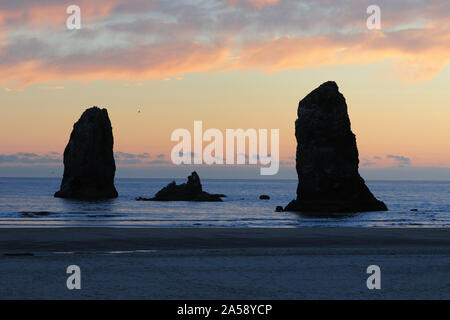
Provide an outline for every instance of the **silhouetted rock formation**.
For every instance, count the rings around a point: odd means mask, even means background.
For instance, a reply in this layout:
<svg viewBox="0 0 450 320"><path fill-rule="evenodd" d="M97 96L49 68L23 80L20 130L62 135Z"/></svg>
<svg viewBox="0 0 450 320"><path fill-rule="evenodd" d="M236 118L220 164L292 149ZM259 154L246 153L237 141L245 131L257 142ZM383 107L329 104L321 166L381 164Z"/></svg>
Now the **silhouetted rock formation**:
<svg viewBox="0 0 450 320"><path fill-rule="evenodd" d="M261 200L270 200L270 196L263 194L264 195L260 195L259 198Z"/></svg>
<svg viewBox="0 0 450 320"><path fill-rule="evenodd" d="M135 199L138 201L197 201L216 202L220 202L222 201L221 197L226 197L222 194L210 194L203 191L199 176L196 172L192 172L188 179L187 183L176 185L175 180L162 189L152 198L144 198L140 197Z"/></svg>
<svg viewBox="0 0 450 320"><path fill-rule="evenodd" d="M113 137L111 123L106 109L101 109L94 107L85 111L80 118L74 125L69 142L66 147L64 153L64 173L61 185L60 190L55 193L54 197L84 199L94 199L113 198L119 196L114 185L114 179L116 167L113 152Z"/></svg>
<svg viewBox="0 0 450 320"><path fill-rule="evenodd" d="M358 172L359 161L355 135L351 131L345 98L339 91L336 83L329 81L314 90L300 101L298 109L298 118L295 123L295 133L297 141L296 162L296 168L299 181L297 191L297 199L289 203L284 211L317 212L349 212L372 211L384 211L388 209L384 203L376 199L365 184Z"/></svg>

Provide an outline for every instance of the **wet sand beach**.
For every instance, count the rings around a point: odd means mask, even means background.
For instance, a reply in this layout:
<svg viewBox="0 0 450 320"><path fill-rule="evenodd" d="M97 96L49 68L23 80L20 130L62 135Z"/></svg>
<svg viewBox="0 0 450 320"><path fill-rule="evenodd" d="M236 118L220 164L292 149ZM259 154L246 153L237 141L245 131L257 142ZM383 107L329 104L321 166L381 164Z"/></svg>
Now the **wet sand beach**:
<svg viewBox="0 0 450 320"><path fill-rule="evenodd" d="M450 238L448 229L418 228L242 228L27 228L0 229L0 298L5 299L370 299L450 299ZM78 265L81 270L81 290L68 290L66 286L67 275L66 268L70 265ZM365 272L369 265L378 265L381 269L381 290L369 290L365 284L369 275Z"/></svg>

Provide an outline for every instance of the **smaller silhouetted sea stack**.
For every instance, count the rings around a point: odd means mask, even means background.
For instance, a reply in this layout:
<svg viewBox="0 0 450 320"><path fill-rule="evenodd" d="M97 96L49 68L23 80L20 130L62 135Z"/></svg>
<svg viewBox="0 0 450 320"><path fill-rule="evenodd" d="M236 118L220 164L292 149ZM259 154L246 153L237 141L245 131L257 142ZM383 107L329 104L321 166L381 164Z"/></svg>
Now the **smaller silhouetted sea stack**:
<svg viewBox="0 0 450 320"><path fill-rule="evenodd" d="M226 196L222 194L210 194L202 190L202 186L198 174L194 171L188 178L187 183L177 185L175 181L172 182L162 189L152 198L144 198L140 197L135 199L138 201L193 201L216 202L222 202L222 197Z"/></svg>
<svg viewBox="0 0 450 320"><path fill-rule="evenodd" d="M55 193L54 197L66 198L85 199L89 200L94 199L98 199L113 198L118 196L114 183L114 178L116 169L113 151L113 137L111 123L106 109L100 109L96 107L92 107L84 112L80 118L74 125L69 141L64 152L64 173L61 185L60 190Z"/></svg>
<svg viewBox="0 0 450 320"><path fill-rule="evenodd" d="M298 107L298 118L295 123L295 135L297 140L296 167L298 178L297 199L288 204L284 211L315 212L349 212L372 211L385 211L388 207L381 201L377 200L368 188L358 172L359 159L355 136L351 130L346 101L335 82L329 81L318 87L301 100Z"/></svg>

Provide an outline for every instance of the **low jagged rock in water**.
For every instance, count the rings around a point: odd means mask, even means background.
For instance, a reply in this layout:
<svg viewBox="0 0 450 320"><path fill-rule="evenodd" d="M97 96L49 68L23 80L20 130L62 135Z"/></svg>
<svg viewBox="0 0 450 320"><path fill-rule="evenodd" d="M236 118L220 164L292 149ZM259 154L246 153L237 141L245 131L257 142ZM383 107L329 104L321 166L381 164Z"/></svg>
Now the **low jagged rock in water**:
<svg viewBox="0 0 450 320"><path fill-rule="evenodd" d="M113 151L113 137L111 123L106 109L101 109L96 107L92 107L84 112L80 118L74 125L69 141L64 152L64 173L61 185L60 190L55 193L54 197L81 199L98 199L113 198L118 196L114 183L114 178L116 169Z"/></svg>
<svg viewBox="0 0 450 320"><path fill-rule="evenodd" d="M226 197L222 194L210 194L202 190L202 186L198 175L195 171L188 178L188 182L178 185L174 181L170 183L165 187L159 191L153 198L144 198L140 197L135 200L142 201L197 201L216 202L220 202L222 201L221 197Z"/></svg>
<svg viewBox="0 0 450 320"><path fill-rule="evenodd" d="M375 198L358 172L359 158L355 135L352 133L348 114L346 101L335 82L329 81L314 90L300 101L298 108L298 118L295 123L295 135L297 140L296 167L298 178L297 199L290 202L284 210L288 211L311 212L350 212L373 211L387 211L386 205Z"/></svg>

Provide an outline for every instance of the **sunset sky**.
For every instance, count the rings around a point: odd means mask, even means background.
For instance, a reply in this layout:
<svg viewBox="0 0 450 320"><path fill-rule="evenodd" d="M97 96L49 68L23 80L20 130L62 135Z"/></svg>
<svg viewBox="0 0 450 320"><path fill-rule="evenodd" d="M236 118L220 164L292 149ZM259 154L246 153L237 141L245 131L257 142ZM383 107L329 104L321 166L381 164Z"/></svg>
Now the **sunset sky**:
<svg viewBox="0 0 450 320"><path fill-rule="evenodd" d="M176 143L170 141L171 132L179 127L193 131L193 120L202 120L204 128L280 129L280 159L284 166L292 167L296 144L294 130L298 101L324 81L335 80L347 101L353 131L357 138L361 168L450 167L450 2L446 0L383 1L277 0L131 0L63 1L59 0L21 1L0 1L0 168L0 175L11 167L61 165L61 156L74 123L86 108L94 105L107 108L113 125L116 157L119 166L157 167L170 165L170 151ZM81 30L68 30L66 7L73 4L81 7ZM366 25L368 6L373 4L381 7L381 30L369 30Z"/></svg>

